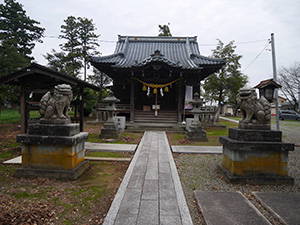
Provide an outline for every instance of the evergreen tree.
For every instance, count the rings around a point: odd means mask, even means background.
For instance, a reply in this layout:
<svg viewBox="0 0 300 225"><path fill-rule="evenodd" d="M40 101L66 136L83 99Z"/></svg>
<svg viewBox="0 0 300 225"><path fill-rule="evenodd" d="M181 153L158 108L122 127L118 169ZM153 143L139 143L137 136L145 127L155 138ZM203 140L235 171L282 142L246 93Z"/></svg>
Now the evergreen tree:
<svg viewBox="0 0 300 225"><path fill-rule="evenodd" d="M170 23L166 24L168 25L158 25L159 29L160 34L159 32L158 36L172 36L172 34L171 34L169 26L170 26Z"/></svg>
<svg viewBox="0 0 300 225"><path fill-rule="evenodd" d="M5 5L1 4L0 7L0 38L2 42L6 42L13 46L17 48L18 52L22 55L31 59L30 55L35 45L35 41L41 41L45 29L38 26L37 25L41 24L37 21L32 19L26 15L26 11L23 8L23 6L14 0L5 0Z"/></svg>
<svg viewBox="0 0 300 225"><path fill-rule="evenodd" d="M60 56L64 58L61 58L63 64L67 63L68 65L69 63L69 69L66 68L66 72L67 70L69 75L70 74L76 77L79 75L81 67L82 67L82 63L80 60L80 44L78 39L79 37L79 25L77 20L74 16L70 16L65 20L63 21L66 23L61 26L61 33L62 33L59 37L66 40L66 42L62 44L60 44L60 46L63 52L59 53L59 57Z"/></svg>
<svg viewBox="0 0 300 225"><path fill-rule="evenodd" d="M61 27L61 33L62 33L59 37L66 40L66 42L60 45L62 52L57 52L52 49L52 53L48 53L44 56L48 61L48 65L53 69L70 74L76 77L79 76L80 72L83 67L84 70L84 80L86 80L86 71L88 67L88 58L95 54L100 54L96 49L99 45L97 42L98 35L93 32L96 30L92 19L82 18L80 17L76 18L73 16L69 16Z"/></svg>
<svg viewBox="0 0 300 225"><path fill-rule="evenodd" d="M23 9L23 5L14 0L4 0L4 4L0 4L0 76L9 74L18 69L28 66L33 58L31 55L36 42L42 42L41 39L43 36L45 29L38 26L40 23L26 15L26 11ZM11 103L18 103L19 99L19 93L17 89L12 87L1 85L0 92L0 107L4 99Z"/></svg>
<svg viewBox="0 0 300 225"><path fill-rule="evenodd" d="M105 86L110 85L108 84L112 83L112 79L104 73L94 68L93 70L94 74L94 75L89 77L88 80L95 85L101 88L101 90L98 97L99 103L103 99L105 91Z"/></svg>
<svg viewBox="0 0 300 225"><path fill-rule="evenodd" d="M84 73L84 80L86 80L86 73L88 65L88 58L97 54L101 54L95 49L100 45L97 41L99 35L95 34L94 32L96 29L91 18L91 20L84 18L78 17L79 33L79 42L81 49L81 56L83 61Z"/></svg>
<svg viewBox="0 0 300 225"><path fill-rule="evenodd" d="M205 79L204 84L205 95L208 100L213 100L218 102L218 112L216 118L218 118L220 111L221 105L226 102L232 105L237 110L236 97L238 90L244 86L247 82L247 76L243 74L240 70L241 66L239 62L242 56L235 53L236 46L234 46L234 41L231 41L226 45L218 39L218 44L216 49L212 50L213 54L211 55L215 58L225 59L226 63L219 72L211 75Z"/></svg>
<svg viewBox="0 0 300 225"><path fill-rule="evenodd" d="M56 52L53 48L51 52L52 53L47 53L43 56L48 60L48 67L59 72L72 75L76 77L76 75L80 74L80 70L82 66L82 64L80 61L73 58L71 58L71 56L66 53L62 51L60 52Z"/></svg>

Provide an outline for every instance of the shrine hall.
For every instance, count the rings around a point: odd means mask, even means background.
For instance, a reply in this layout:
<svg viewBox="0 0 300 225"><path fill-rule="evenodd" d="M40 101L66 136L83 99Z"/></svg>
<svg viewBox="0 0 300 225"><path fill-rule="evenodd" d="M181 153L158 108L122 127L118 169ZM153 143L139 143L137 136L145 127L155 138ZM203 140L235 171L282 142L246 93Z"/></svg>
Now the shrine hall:
<svg viewBox="0 0 300 225"><path fill-rule="evenodd" d="M197 37L182 37L118 36L118 40L114 54L98 57L91 57L90 61L95 68L111 77L113 81L113 91L116 98L120 99L118 110L118 114L124 114L129 122L181 122L183 117L187 87L193 87L194 92L199 92L200 88L200 81L212 74L219 71L225 63L225 59L219 59L207 57L201 55L197 41Z"/></svg>

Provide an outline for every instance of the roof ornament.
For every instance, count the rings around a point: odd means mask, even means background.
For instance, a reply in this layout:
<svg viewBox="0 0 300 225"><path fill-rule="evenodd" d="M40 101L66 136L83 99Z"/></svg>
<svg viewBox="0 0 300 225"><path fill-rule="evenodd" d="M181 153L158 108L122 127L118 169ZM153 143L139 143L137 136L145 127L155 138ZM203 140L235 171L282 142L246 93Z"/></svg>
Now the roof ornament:
<svg viewBox="0 0 300 225"><path fill-rule="evenodd" d="M161 54L160 50L156 49L154 53L155 54L150 55L153 56L159 56L163 57L165 55Z"/></svg>

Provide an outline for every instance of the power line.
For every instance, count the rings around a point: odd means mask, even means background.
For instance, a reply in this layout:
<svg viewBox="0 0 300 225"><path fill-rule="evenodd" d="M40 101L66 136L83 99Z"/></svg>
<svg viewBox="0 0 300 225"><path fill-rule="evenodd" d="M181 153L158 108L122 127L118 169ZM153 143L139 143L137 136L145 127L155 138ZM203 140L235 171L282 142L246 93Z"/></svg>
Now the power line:
<svg viewBox="0 0 300 225"><path fill-rule="evenodd" d="M235 45L238 45L249 44L261 42L264 42L268 39L264 39L262 40L256 40L252 41L238 42L234 42ZM199 46L215 46L219 44L201 44L200 42Z"/></svg>
<svg viewBox="0 0 300 225"><path fill-rule="evenodd" d="M241 72L245 72L257 59L263 52L265 49L266 51L266 47L270 44L270 40L269 39L264 47L259 53L251 62L249 65L248 63L248 66Z"/></svg>
<svg viewBox="0 0 300 225"><path fill-rule="evenodd" d="M236 42L233 44L240 45L245 44L249 44L261 42L265 42L267 40L265 39L263 40L258 40L250 41L240 42ZM59 36L51 35L44 35L45 38L49 38L64 39L60 37ZM118 41L106 40L98 40L99 42L110 43L115 43ZM209 44L202 43L204 44L199 43L199 46L215 46L219 44L214 43L216 44L211 44L207 43Z"/></svg>

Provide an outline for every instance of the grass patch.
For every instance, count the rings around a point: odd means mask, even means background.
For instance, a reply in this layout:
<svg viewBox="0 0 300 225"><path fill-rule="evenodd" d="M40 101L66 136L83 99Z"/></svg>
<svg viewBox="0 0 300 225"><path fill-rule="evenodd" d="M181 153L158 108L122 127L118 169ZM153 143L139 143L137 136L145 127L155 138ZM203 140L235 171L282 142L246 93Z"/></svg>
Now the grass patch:
<svg viewBox="0 0 300 225"><path fill-rule="evenodd" d="M20 122L21 115L20 114L17 110L13 110L5 109L6 110L1 110L0 121L1 124L12 123L16 123Z"/></svg>
<svg viewBox="0 0 300 225"><path fill-rule="evenodd" d="M3 173L14 173L15 171L15 167L6 165L0 165L0 171Z"/></svg>
<svg viewBox="0 0 300 225"><path fill-rule="evenodd" d="M43 191L36 193L31 193L24 191L22 192L15 192L11 194L11 195L17 199L30 198L46 199L45 198L46 193L47 192Z"/></svg>
<svg viewBox="0 0 300 225"><path fill-rule="evenodd" d="M119 139L116 139L115 142L111 143L112 142L107 142L106 139L102 139L98 136L101 134L95 133L90 133L88 139L86 140L87 142L100 143L120 144L138 144L141 139L143 135L143 133L134 133L124 132L120 135Z"/></svg>
<svg viewBox="0 0 300 225"><path fill-rule="evenodd" d="M5 151L0 154L0 160L1 158L4 162L5 161L14 157L15 153L14 155L14 152L10 151Z"/></svg>
<svg viewBox="0 0 300 225"><path fill-rule="evenodd" d="M211 127L211 126L206 129L205 130L207 135L206 136L208 140L207 142L192 142L185 139L185 134L176 134L168 133L168 137L170 145L185 145L204 146L221 146L221 144L219 141L219 137L222 136L227 136L228 134L228 130L229 128L238 127L238 124L236 123L224 120L220 120L220 122L218 122L218 124L227 126L226 127L226 128L221 129L220 127Z"/></svg>
<svg viewBox="0 0 300 225"><path fill-rule="evenodd" d="M5 109L3 110L1 110L0 119L0 124L15 123L20 123L21 118L21 114L20 114L19 110ZM40 114L38 110L34 110L36 111L30 111L29 116L30 119L40 118ZM74 115L74 112L70 112L67 114L71 115Z"/></svg>
<svg viewBox="0 0 300 225"><path fill-rule="evenodd" d="M102 157L117 158L129 157L132 155L127 153L123 153L107 152L87 152L87 154L85 155L92 157Z"/></svg>
<svg viewBox="0 0 300 225"><path fill-rule="evenodd" d="M91 142L96 143L101 141L100 137L99 139L99 134L93 133L92 133L88 135L88 140L87 138L86 142Z"/></svg>

